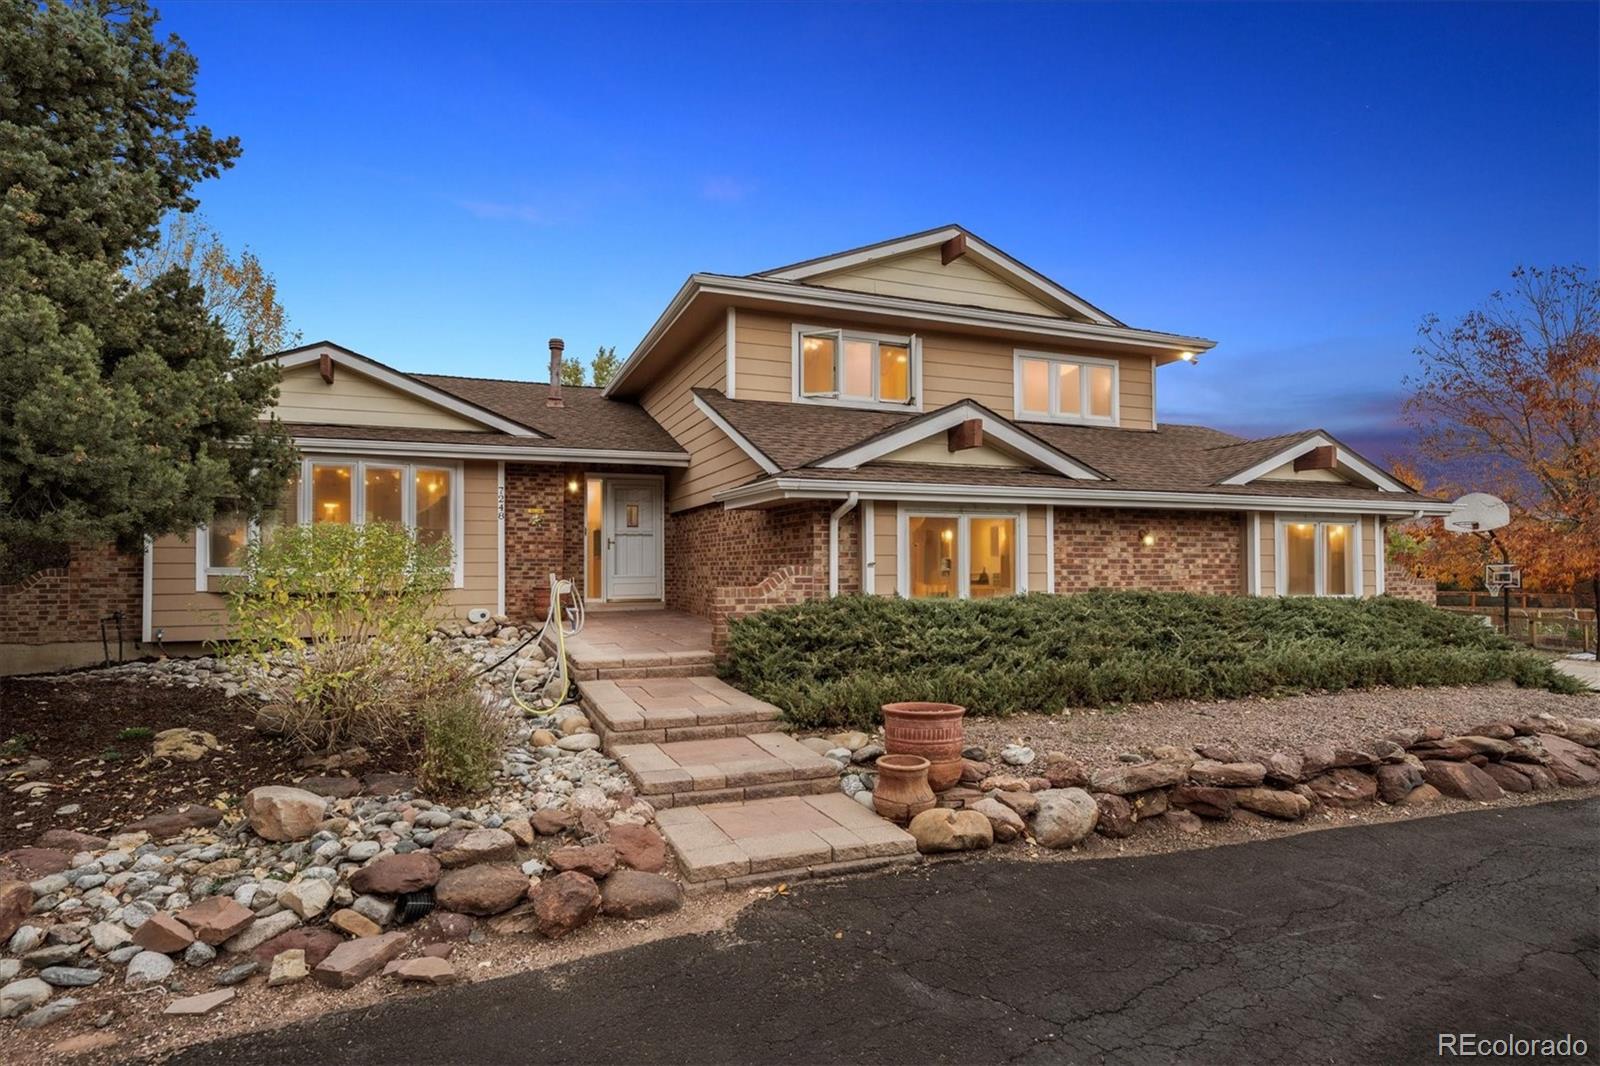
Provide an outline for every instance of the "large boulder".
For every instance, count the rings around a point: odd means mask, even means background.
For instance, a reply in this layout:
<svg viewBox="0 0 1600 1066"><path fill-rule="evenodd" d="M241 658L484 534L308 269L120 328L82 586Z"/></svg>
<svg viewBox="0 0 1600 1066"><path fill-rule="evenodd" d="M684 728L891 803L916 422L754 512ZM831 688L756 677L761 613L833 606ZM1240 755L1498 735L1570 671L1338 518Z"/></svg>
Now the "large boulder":
<svg viewBox="0 0 1600 1066"><path fill-rule="evenodd" d="M571 846L555 849L549 853L548 862L557 871L576 871L597 879L607 877L617 866L617 852L611 843L600 843L586 846Z"/></svg>
<svg viewBox="0 0 1600 1066"><path fill-rule="evenodd" d="M190 829L213 827L222 821L222 812L209 806L198 804L185 804L153 814L126 824L120 829L123 834L145 832L154 840L166 840L180 835Z"/></svg>
<svg viewBox="0 0 1600 1066"><path fill-rule="evenodd" d="M1378 795L1384 802L1392 804L1399 802L1411 791L1423 783L1423 775L1420 766L1408 762L1387 764L1378 767L1376 774Z"/></svg>
<svg viewBox="0 0 1600 1066"><path fill-rule="evenodd" d="M1296 820L1302 818L1310 811L1312 804L1308 798L1294 791L1257 787L1236 789L1232 793L1232 802L1239 807L1275 818L1286 820Z"/></svg>
<svg viewBox="0 0 1600 1066"><path fill-rule="evenodd" d="M1194 784L1185 784L1172 788L1169 793L1169 802L1172 808L1190 811L1202 817L1218 820L1231 818L1235 802L1233 789Z"/></svg>
<svg viewBox="0 0 1600 1066"><path fill-rule="evenodd" d="M313 834L323 819L327 803L326 799L307 790L285 786L264 786L253 789L244 796L243 809L251 827L258 835L269 841L282 842L305 840Z"/></svg>
<svg viewBox="0 0 1600 1066"><path fill-rule="evenodd" d="M946 808L934 808L921 812L911 819L908 830L915 840L920 851L927 853L952 852L992 846L994 836L989 819L982 813L972 810L953 810Z"/></svg>
<svg viewBox="0 0 1600 1066"><path fill-rule="evenodd" d="M102 850L109 846L109 841L104 837L76 831L56 828L48 830L41 834L35 843L39 848L58 849L69 854L81 852Z"/></svg>
<svg viewBox="0 0 1600 1066"><path fill-rule="evenodd" d="M406 946L407 936L399 931L377 936L345 941L341 943L312 969L312 978L322 984L336 988L349 988L382 968L386 964L399 956Z"/></svg>
<svg viewBox="0 0 1600 1066"><path fill-rule="evenodd" d="M628 919L642 918L675 911L682 906L683 890L679 883L659 874L622 868L606 878L600 888L603 912L608 915Z"/></svg>
<svg viewBox="0 0 1600 1066"><path fill-rule="evenodd" d="M590 921L601 911L602 895L594 880L582 873L568 871L543 881L531 894L539 931L547 937L555 938L566 935Z"/></svg>
<svg viewBox="0 0 1600 1066"><path fill-rule="evenodd" d="M1266 768L1260 763L1244 761L1224 762L1211 759L1202 759L1191 766L1188 777L1198 785L1221 787L1250 787L1262 785L1266 775Z"/></svg>
<svg viewBox="0 0 1600 1066"><path fill-rule="evenodd" d="M1181 784L1187 777L1192 763L1184 759L1163 759L1145 763L1124 765L1097 770L1089 777L1092 791L1123 795Z"/></svg>
<svg viewBox="0 0 1600 1066"><path fill-rule="evenodd" d="M668 860L665 842L660 833L648 826L618 824L612 826L609 832L609 841L614 848L617 861L628 868L639 871L657 873L666 868Z"/></svg>
<svg viewBox="0 0 1600 1066"><path fill-rule="evenodd" d="M1481 801L1502 799L1504 792L1495 779L1471 763L1439 760L1424 760L1422 772L1426 783L1438 789L1444 796Z"/></svg>
<svg viewBox="0 0 1600 1066"><path fill-rule="evenodd" d="M1535 737L1549 758L1548 768L1559 784L1568 787L1586 787L1600 782L1600 759L1593 750L1566 738L1552 733L1540 733Z"/></svg>
<svg viewBox="0 0 1600 1066"><path fill-rule="evenodd" d="M442 871L440 862L431 853L418 851L375 858L353 873L349 882L352 891L362 894L398 895L431 887L439 881Z"/></svg>
<svg viewBox="0 0 1600 1066"><path fill-rule="evenodd" d="M1307 786L1321 802L1330 806L1353 806L1373 801L1377 793L1376 780L1372 775L1353 768L1335 768L1309 779Z"/></svg>
<svg viewBox="0 0 1600 1066"><path fill-rule="evenodd" d="M968 804L965 809L979 813L989 820L994 840L1003 843L1015 840L1026 832L1026 824L1022 816L1011 807L994 798L986 797Z"/></svg>
<svg viewBox="0 0 1600 1066"><path fill-rule="evenodd" d="M246 928L254 919L253 913L227 896L213 896L176 912L176 917L193 931L197 939L211 946L220 945Z"/></svg>
<svg viewBox="0 0 1600 1066"><path fill-rule="evenodd" d="M514 856L517 845L515 838L506 830L491 828L466 831L456 830L444 833L434 840L430 850L444 868L457 868L484 862L509 860Z"/></svg>
<svg viewBox="0 0 1600 1066"><path fill-rule="evenodd" d="M31 909L34 897L28 882L13 880L0 880L0 943L7 942L23 923Z"/></svg>
<svg viewBox="0 0 1600 1066"><path fill-rule="evenodd" d="M345 940L334 930L324 927L311 927L299 926L278 934L256 946L252 953L255 960L261 967L269 967L276 956L288 951L299 951L303 953L306 966L315 967Z"/></svg>
<svg viewBox="0 0 1600 1066"><path fill-rule="evenodd" d="M67 870L71 864L70 853L54 848L24 847L0 853L0 880L16 880L30 883Z"/></svg>
<svg viewBox="0 0 1600 1066"><path fill-rule="evenodd" d="M508 910L523 898L528 888L528 878L515 863L481 863L445 871L435 886L435 899L442 909L471 915L490 916Z"/></svg>
<svg viewBox="0 0 1600 1066"><path fill-rule="evenodd" d="M1099 793L1093 795L1098 808L1098 815L1095 826L1095 831L1105 836L1115 838L1126 838L1134 832L1137 821L1133 804L1125 797L1110 793Z"/></svg>
<svg viewBox="0 0 1600 1066"><path fill-rule="evenodd" d="M1094 831L1099 815L1099 807L1095 799L1081 788L1047 789L1035 795L1040 804L1034 818L1034 838L1042 846L1052 848L1068 847L1080 843ZM1118 778L1113 783L1124 786L1128 779ZM1159 764L1141 764L1145 766L1154 766ZM1119 795L1124 793L1107 790Z"/></svg>

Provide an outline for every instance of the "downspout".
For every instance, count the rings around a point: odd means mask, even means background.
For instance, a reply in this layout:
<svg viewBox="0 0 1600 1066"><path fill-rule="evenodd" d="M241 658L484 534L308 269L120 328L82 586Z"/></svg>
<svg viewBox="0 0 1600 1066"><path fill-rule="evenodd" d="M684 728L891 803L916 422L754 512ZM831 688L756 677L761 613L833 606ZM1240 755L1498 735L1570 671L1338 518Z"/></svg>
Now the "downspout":
<svg viewBox="0 0 1600 1066"><path fill-rule="evenodd" d="M839 562L839 553L838 548L840 519L859 503L859 493L852 490L841 505L830 514L829 523L829 598L838 596Z"/></svg>

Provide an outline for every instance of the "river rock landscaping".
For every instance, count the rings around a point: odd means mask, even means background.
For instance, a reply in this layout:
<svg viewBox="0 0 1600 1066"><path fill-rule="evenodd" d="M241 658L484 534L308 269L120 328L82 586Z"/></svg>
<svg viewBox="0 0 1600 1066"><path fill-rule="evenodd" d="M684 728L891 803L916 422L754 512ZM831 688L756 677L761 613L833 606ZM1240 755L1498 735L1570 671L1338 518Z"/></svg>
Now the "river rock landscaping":
<svg viewBox="0 0 1600 1066"><path fill-rule="evenodd" d="M91 1009L96 989L195 988L195 976L207 979L213 990L171 1001L168 1013L199 1014L227 1008L229 990L249 981L279 988L307 980L338 990L372 979L433 984L452 981L451 944L494 933L562 937L603 915L634 919L669 913L682 903L650 805L636 797L582 714L552 704L555 664L533 644L504 658L527 633L493 622L442 627L435 640L492 668L479 677L485 697L504 705L511 736L489 794L460 806L426 798L409 775L359 748L295 761L252 712L250 682L217 659L169 660L28 680L26 690L118 695L133 689L153 691L195 711L185 730L205 734L193 759L156 754L157 734L137 736L147 780L157 781L173 767L200 767L199 776L183 773L169 792L188 799L108 826L106 816L132 813L114 805L62 802L79 796L49 779L62 759L17 752L5 768L8 799L23 798L30 812L10 836L50 817L52 823L0 855L0 1017L33 1029ZM517 714L508 698L512 683L541 714ZM284 765L254 781L239 777L276 757ZM224 761L223 754L237 749L251 757Z"/></svg>
<svg viewBox="0 0 1600 1066"><path fill-rule="evenodd" d="M1514 795L1600 785L1600 718L1542 712L1487 721L1453 731L1439 725L1398 728L1378 738L1277 748L1244 740L1148 747L1120 753L1114 763L1086 763L1060 750L1037 751L1022 742L965 749L960 784L939 794L937 807L914 816L907 827L924 855L968 851L1019 841L1047 849L1075 848L1095 835L1121 840L1152 824L1187 835L1238 817L1298 822L1316 810L1353 810L1376 803L1416 809L1447 799L1490 802ZM875 776L871 761L884 750L882 740L861 731L803 738L802 742L838 765L841 790L870 809ZM1592 699L1565 697L1587 710Z"/></svg>

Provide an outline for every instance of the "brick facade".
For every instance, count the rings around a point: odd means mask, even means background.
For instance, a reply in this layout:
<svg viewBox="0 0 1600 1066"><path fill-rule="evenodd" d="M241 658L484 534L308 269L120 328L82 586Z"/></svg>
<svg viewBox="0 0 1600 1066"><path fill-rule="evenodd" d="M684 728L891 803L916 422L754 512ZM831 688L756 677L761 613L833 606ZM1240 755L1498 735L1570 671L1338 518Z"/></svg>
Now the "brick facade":
<svg viewBox="0 0 1600 1066"><path fill-rule="evenodd" d="M1419 576L1404 564L1391 559L1387 564L1384 577L1385 583L1385 594L1393 597L1417 601L1431 606L1436 605L1437 584L1433 581Z"/></svg>
<svg viewBox="0 0 1600 1066"><path fill-rule="evenodd" d="M121 612L123 637L131 643L141 637L143 602L143 559L138 555L121 553L109 546L72 548L66 565L43 569L15 584L0 586L0 644L38 645L99 640L99 619Z"/></svg>
<svg viewBox="0 0 1600 1066"><path fill-rule="evenodd" d="M505 477L505 610L512 619L524 622L542 620L548 608L548 581L550 573L572 574L567 558L568 542L567 526L569 510L577 510L581 548L582 496L566 492L567 471L557 466L507 463ZM576 500L576 506L569 506L569 500ZM581 567L576 573L581 580Z"/></svg>
<svg viewBox="0 0 1600 1066"><path fill-rule="evenodd" d="M1099 588L1192 592L1210 594L1242 594L1244 590L1244 518L1243 513L1060 508L1055 509L1054 548L1057 592L1076 593ZM1141 541L1145 534L1153 535L1155 542L1148 546Z"/></svg>
<svg viewBox="0 0 1600 1066"><path fill-rule="evenodd" d="M829 516L836 503L794 503L773 508L726 510L715 504L668 516L667 563L667 606L711 618L716 648L722 647L730 620L766 608L826 596L828 589L829 557ZM861 573L859 508L840 521L839 589L842 594L859 592Z"/></svg>

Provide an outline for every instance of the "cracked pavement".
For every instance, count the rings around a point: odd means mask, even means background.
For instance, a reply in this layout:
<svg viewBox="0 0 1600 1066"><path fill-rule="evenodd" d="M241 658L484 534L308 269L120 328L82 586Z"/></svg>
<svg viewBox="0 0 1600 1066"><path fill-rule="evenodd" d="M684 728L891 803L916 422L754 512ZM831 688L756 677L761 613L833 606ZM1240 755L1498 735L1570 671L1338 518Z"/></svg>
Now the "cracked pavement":
<svg viewBox="0 0 1600 1066"><path fill-rule="evenodd" d="M1435 1060L1438 1031L1542 1037L1573 1033L1600 1049L1600 800L1543 804L1301 834L1257 843L1139 858L1046 863L999 860L938 864L902 873L793 888L788 896L755 903L726 932L669 939L540 971L392 999L372 1008L191 1048L170 1061L188 1066L253 1064L722 1063L1279 1063L1397 1063Z"/></svg>

